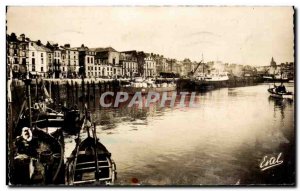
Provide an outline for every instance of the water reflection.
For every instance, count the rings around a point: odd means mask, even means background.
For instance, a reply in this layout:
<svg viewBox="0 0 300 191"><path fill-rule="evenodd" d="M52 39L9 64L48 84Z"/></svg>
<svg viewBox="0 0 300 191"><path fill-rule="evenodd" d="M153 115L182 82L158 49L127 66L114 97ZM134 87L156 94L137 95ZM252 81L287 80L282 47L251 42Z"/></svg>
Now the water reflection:
<svg viewBox="0 0 300 191"><path fill-rule="evenodd" d="M235 184L239 182L243 184L263 184L290 183L293 179L293 175L288 172L294 172L293 165L294 129L294 103L270 99L267 90L268 84L256 86L215 90L197 94L195 101L198 107L160 107L159 101L150 105L150 107L141 109L137 107L128 108L125 103L118 108L100 108L97 102L92 110L94 116L97 120L98 136L111 153L117 165L118 171L118 184L130 184L133 178L142 184L169 185L186 185ZM283 151L284 164L271 170L260 172L259 164L264 155L275 154ZM177 97L175 106L181 100ZM289 90L293 90L293 86L289 86ZM191 98L189 94L186 103Z"/></svg>

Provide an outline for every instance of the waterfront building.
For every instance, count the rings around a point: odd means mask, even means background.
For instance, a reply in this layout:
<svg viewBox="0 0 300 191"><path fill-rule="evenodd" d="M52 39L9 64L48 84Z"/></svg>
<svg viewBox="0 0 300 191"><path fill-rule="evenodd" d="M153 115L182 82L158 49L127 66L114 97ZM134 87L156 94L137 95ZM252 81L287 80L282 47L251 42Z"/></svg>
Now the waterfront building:
<svg viewBox="0 0 300 191"><path fill-rule="evenodd" d="M153 54L145 53L146 57L144 59L145 61L143 75L145 77L155 77L157 73L156 72L156 63L154 59Z"/></svg>
<svg viewBox="0 0 300 191"><path fill-rule="evenodd" d="M62 53L63 49L56 43L55 43L48 41L46 45L47 48L51 50L52 53L48 53L49 58L51 55L51 59L49 59L50 62L48 63L49 67L48 77L53 78L61 78L66 77L66 67L64 63L62 63Z"/></svg>
<svg viewBox="0 0 300 191"><path fill-rule="evenodd" d="M127 77L133 77L138 75L138 67L137 52L135 51L125 51L120 53L120 64L122 68L122 76Z"/></svg>
<svg viewBox="0 0 300 191"><path fill-rule="evenodd" d="M103 74L100 76L106 77L110 77L114 78L122 75L122 67L120 64L120 53L111 47L106 47L108 48L94 48L91 50L95 51L96 55L95 54L96 63L97 67L95 68L100 69L100 73L98 69L98 73Z"/></svg>
<svg viewBox="0 0 300 191"><path fill-rule="evenodd" d="M172 72L179 74L180 76L184 76L186 72L182 61L177 60L175 63L174 68L173 66L174 71Z"/></svg>
<svg viewBox="0 0 300 191"><path fill-rule="evenodd" d="M156 57L155 55L156 67L156 73L159 74L162 72L164 73L169 72L169 70L167 60L163 55L157 55Z"/></svg>
<svg viewBox="0 0 300 191"><path fill-rule="evenodd" d="M54 68L55 78L60 78L65 77L66 73L65 74L66 70L66 66L62 64L62 57L61 52L62 54L62 49L58 46L56 46L53 52L54 58Z"/></svg>
<svg viewBox="0 0 300 191"><path fill-rule="evenodd" d="M66 76L69 78L77 78L79 75L79 52L76 48L72 48L71 49L70 44L66 44L63 46L61 46L62 52L62 59L63 67L66 67L62 69L66 71Z"/></svg>
<svg viewBox="0 0 300 191"><path fill-rule="evenodd" d="M8 69L12 69L12 77L14 78L18 78L28 70L26 70L28 63L28 38L25 38L25 34L21 34L19 38L18 39L14 32L11 35L7 35L7 61Z"/></svg>
<svg viewBox="0 0 300 191"><path fill-rule="evenodd" d="M166 60L168 67L168 71L171 72L176 73L176 67L175 66L177 61L178 60L169 58Z"/></svg>
<svg viewBox="0 0 300 191"><path fill-rule="evenodd" d="M46 61L47 65L47 71L46 78L54 78L54 69L53 65L54 61L54 55L52 50L48 48Z"/></svg>
<svg viewBox="0 0 300 191"><path fill-rule="evenodd" d="M89 48L84 46L84 44L82 44L82 46L78 48L77 49L79 53L79 75L82 76L82 75L86 78L90 78L95 77L94 73L94 69L95 59L96 52Z"/></svg>
<svg viewBox="0 0 300 191"><path fill-rule="evenodd" d="M46 77L48 74L48 65L47 60L48 52L52 51L42 44L40 40L37 41L29 41L29 45L28 48L29 52L29 56L28 69L33 77L39 76L42 77Z"/></svg>
<svg viewBox="0 0 300 191"><path fill-rule="evenodd" d="M182 65L181 74L183 76L187 76L190 72L194 72L194 65L190 59L186 58L182 61Z"/></svg>

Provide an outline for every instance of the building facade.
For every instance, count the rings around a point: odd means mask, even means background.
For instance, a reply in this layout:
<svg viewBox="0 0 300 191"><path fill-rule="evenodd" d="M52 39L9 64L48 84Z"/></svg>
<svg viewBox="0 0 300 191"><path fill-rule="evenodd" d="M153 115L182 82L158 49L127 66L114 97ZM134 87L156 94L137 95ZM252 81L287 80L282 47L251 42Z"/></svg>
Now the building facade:
<svg viewBox="0 0 300 191"><path fill-rule="evenodd" d="M122 76L122 67L120 63L120 53L111 47L106 47L108 48L93 48L93 52L94 50L96 53L95 59L98 66L98 69L103 70L99 72L101 73L102 71L102 76L105 77L109 77L113 78Z"/></svg>
<svg viewBox="0 0 300 191"><path fill-rule="evenodd" d="M154 58L151 54L146 54L146 57L143 59L145 59L144 70L143 76L146 77L152 77L156 76L156 62Z"/></svg>
<svg viewBox="0 0 300 191"><path fill-rule="evenodd" d="M138 75L138 65L136 51L127 51L125 52L121 52L120 55L120 64L122 68L122 70L121 75L125 77L134 77Z"/></svg>
<svg viewBox="0 0 300 191"><path fill-rule="evenodd" d="M28 68L32 76L39 76L44 77L44 78L48 76L48 65L47 60L48 53L50 50L43 45L40 41L30 41L29 44L29 57Z"/></svg>
<svg viewBox="0 0 300 191"><path fill-rule="evenodd" d="M7 35L7 58L8 70L12 70L12 77L15 78L20 78L27 71L29 52L28 49L28 39L24 37L26 36L22 33L19 38L13 33L11 35Z"/></svg>
<svg viewBox="0 0 300 191"><path fill-rule="evenodd" d="M95 60L96 52L83 45L81 47L77 49L79 54L79 76L83 76L82 75L86 78L90 78L95 77L94 67L95 63Z"/></svg>
<svg viewBox="0 0 300 191"><path fill-rule="evenodd" d="M79 74L79 52L76 48L72 48L71 49L70 44L65 44L65 45L61 47L62 51L62 61L64 67L66 67L62 69L66 71L66 77L71 78L78 78Z"/></svg>

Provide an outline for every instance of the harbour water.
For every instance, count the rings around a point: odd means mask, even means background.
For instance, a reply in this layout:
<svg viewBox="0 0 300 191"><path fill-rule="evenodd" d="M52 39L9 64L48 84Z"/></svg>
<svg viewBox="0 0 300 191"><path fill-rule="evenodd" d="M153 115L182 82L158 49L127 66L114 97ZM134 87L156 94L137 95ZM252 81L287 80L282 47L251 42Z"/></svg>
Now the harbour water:
<svg viewBox="0 0 300 191"><path fill-rule="evenodd" d="M139 109L134 107L129 108L124 105L120 108L100 108L96 102L95 107L91 106L92 114L97 124L97 133L100 140L112 154L117 166L118 178L116 184L125 185L137 184L146 185L202 185L255 184L289 184L295 181L295 169L294 102L286 100L278 100L270 98L267 90L269 83L255 86L232 88L224 88L202 93L197 93L196 100L197 107L173 108L168 107L164 108L159 107L159 103L153 104L148 108ZM263 171L259 168L264 156L277 156L281 153L283 163ZM75 145L72 137L66 137L65 155L70 154ZM286 84L288 90L294 91L294 84Z"/></svg>

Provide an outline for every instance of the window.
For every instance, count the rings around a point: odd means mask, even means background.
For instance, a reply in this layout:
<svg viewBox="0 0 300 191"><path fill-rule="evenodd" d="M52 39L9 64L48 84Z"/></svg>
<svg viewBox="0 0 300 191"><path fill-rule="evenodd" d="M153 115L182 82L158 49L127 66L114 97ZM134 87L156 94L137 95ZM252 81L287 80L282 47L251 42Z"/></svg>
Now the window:
<svg viewBox="0 0 300 191"><path fill-rule="evenodd" d="M43 62L43 58L41 58L41 64L45 63Z"/></svg>
<svg viewBox="0 0 300 191"><path fill-rule="evenodd" d="M43 67L41 67L41 72L43 72Z"/></svg>
<svg viewBox="0 0 300 191"><path fill-rule="evenodd" d="M115 66L115 58L113 58L113 63Z"/></svg>
<svg viewBox="0 0 300 191"><path fill-rule="evenodd" d="M35 58L32 58L32 65L35 65Z"/></svg>
<svg viewBox="0 0 300 191"><path fill-rule="evenodd" d="M93 57L91 57L91 63L93 63Z"/></svg>
<svg viewBox="0 0 300 191"><path fill-rule="evenodd" d="M89 63L89 57L87 57L87 63Z"/></svg>
<svg viewBox="0 0 300 191"><path fill-rule="evenodd" d="M41 53L41 57L43 57L43 53Z"/></svg>
<svg viewBox="0 0 300 191"><path fill-rule="evenodd" d="M32 52L32 57L34 57L34 52Z"/></svg>

